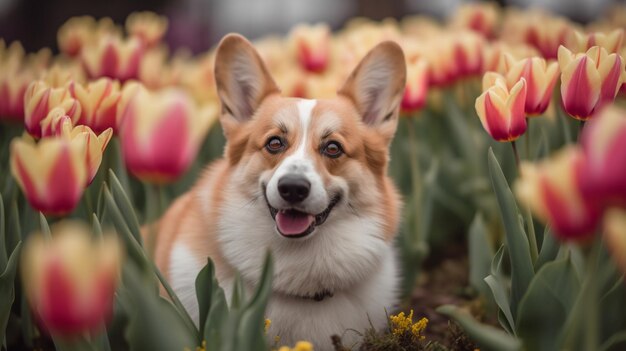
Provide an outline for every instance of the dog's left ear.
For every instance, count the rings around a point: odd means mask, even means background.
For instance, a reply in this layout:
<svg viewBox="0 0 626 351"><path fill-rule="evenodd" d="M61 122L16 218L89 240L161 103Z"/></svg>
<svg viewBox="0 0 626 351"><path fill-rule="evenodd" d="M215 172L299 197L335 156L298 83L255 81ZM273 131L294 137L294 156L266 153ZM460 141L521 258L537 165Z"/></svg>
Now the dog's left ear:
<svg viewBox="0 0 626 351"><path fill-rule="evenodd" d="M397 125L399 107L405 86L406 76L406 66L403 52L399 45L391 41L385 41L373 48L361 61L348 78L338 93L350 99L355 105L364 123L369 126L377 129L390 140L395 132Z"/></svg>

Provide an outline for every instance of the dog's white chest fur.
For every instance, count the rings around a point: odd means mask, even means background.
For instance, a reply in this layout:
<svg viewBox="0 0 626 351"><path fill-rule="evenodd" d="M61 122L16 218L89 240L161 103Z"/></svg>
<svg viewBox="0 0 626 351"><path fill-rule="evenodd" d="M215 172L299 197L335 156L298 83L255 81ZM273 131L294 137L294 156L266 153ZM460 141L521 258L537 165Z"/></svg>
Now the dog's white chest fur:
<svg viewBox="0 0 626 351"><path fill-rule="evenodd" d="M317 351L332 350L331 336L336 334L341 336L345 346L350 346L362 338L357 333L361 333L372 326L378 329L386 325L386 311L390 311L396 303L399 278L394 249L388 246L377 271L363 279L349 289L337 292L331 297L327 297L320 301L286 296L280 293L272 295L267 311L267 316L272 322L268 334L270 344L276 336L280 337L280 345L293 345L300 340L312 341ZM171 264L172 277L171 281L173 288L197 324L199 318L194 286L195 278L202 266L201 262L192 259L184 245L180 245L172 251ZM232 290L232 279L227 279L220 282L224 289L229 300Z"/></svg>

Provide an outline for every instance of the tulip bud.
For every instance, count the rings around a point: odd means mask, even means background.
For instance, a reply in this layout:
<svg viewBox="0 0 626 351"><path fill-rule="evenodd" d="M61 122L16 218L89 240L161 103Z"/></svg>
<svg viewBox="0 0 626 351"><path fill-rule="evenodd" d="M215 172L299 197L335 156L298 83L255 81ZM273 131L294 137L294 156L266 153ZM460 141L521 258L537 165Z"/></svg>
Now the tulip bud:
<svg viewBox="0 0 626 351"><path fill-rule="evenodd" d="M21 260L24 289L33 313L44 328L54 334L68 338L99 330L112 315L115 290L119 279L122 261L122 247L116 236L107 234L97 241L93 239L87 226L78 222L62 222L51 227L52 239L47 241L39 232L29 236L25 245Z"/></svg>
<svg viewBox="0 0 626 351"><path fill-rule="evenodd" d="M295 53L298 62L302 68L308 71L318 73L324 71L327 67L330 60L331 42L331 32L329 26L325 24L318 24L313 26L305 25L300 25L295 27L289 35L290 46Z"/></svg>
<svg viewBox="0 0 626 351"><path fill-rule="evenodd" d="M25 122L25 126L28 133L37 138L41 138L41 122L49 113L54 107L61 107L65 112L73 121L77 120L81 113L81 106L70 94L67 88L63 87L54 87L41 80L30 83L24 96Z"/></svg>
<svg viewBox="0 0 626 351"><path fill-rule="evenodd" d="M166 17L160 16L152 12L145 11L147 12L134 12L129 15L126 20L126 30L130 35L138 38L144 43L146 47L153 47L161 40L167 29L168 25L168 21Z"/></svg>
<svg viewBox="0 0 626 351"><path fill-rule="evenodd" d="M123 81L137 78L141 59L144 52L144 48L142 42L136 38L130 38L125 40L113 35L103 35L95 44L84 47L81 52L82 61L89 76L93 78L107 77Z"/></svg>
<svg viewBox="0 0 626 351"><path fill-rule="evenodd" d="M82 196L87 178L87 168L85 164L85 151L87 147L85 139L66 140L62 138L44 138L36 144L32 139L16 138L11 143L11 172L22 190L31 206L37 210L49 215L63 215L73 211Z"/></svg>
<svg viewBox="0 0 626 351"><path fill-rule="evenodd" d="M93 42L98 40L100 35L120 35L119 30L110 18L104 18L97 21L92 16L83 16L79 17L73 17L66 21L59 29L57 35L57 40L60 51L71 57L75 57L79 56L83 48Z"/></svg>
<svg viewBox="0 0 626 351"><path fill-rule="evenodd" d="M517 61L511 55L505 54L505 60L507 85L510 88L523 77L526 81L527 91L525 107L525 113L530 116L535 116L543 114L549 106L556 81L558 77L559 69L557 62L551 62L548 64L545 59L537 57L528 58Z"/></svg>
<svg viewBox="0 0 626 351"><path fill-rule="evenodd" d="M211 124L217 117L218 110L215 103L200 110L188 95L180 90L171 88L152 93L142 88L125 90L123 94L132 94L130 98L122 97L126 102L120 105L119 112L121 119L121 124L119 133L124 161L129 171L137 177L145 181L159 183L169 182L177 178L185 172L192 162L203 139Z"/></svg>
<svg viewBox="0 0 626 351"><path fill-rule="evenodd" d="M489 3L465 3L457 9L452 20L453 27L469 29L478 33L487 38L494 38L499 16L497 5Z"/></svg>
<svg viewBox="0 0 626 351"><path fill-rule="evenodd" d="M536 47L541 53L545 59L556 59L559 51L559 46L564 45L568 42L573 34L573 29L570 23L562 18L552 17L542 14L538 14L531 23L526 33L526 42Z"/></svg>
<svg viewBox="0 0 626 351"><path fill-rule="evenodd" d="M485 40L480 36L472 32L464 31L457 34L454 38L454 47L453 52L456 69L456 73L458 77L464 77L476 75L482 72L483 62L483 48L485 44Z"/></svg>
<svg viewBox="0 0 626 351"><path fill-rule="evenodd" d="M458 76L459 70L459 65L456 59L458 54L455 54L455 42L450 36L442 36L435 40L431 40L427 43L430 50L424 52L424 56L428 63L429 71L429 75L428 80L432 86L440 87L447 86L454 82Z"/></svg>
<svg viewBox="0 0 626 351"><path fill-rule="evenodd" d="M623 274L626 274L626 212L622 209L609 209L606 213L603 219L603 225L604 233L603 237L606 245L613 259Z"/></svg>
<svg viewBox="0 0 626 351"><path fill-rule="evenodd" d="M107 129L116 127L116 117L117 107L120 97L120 86L119 82L106 78L101 78L97 80L89 83L85 86L75 83L73 83L68 87L72 97L76 99L80 104L82 108L79 119L76 124L83 124L89 126L95 133L101 133Z"/></svg>
<svg viewBox="0 0 626 351"><path fill-rule="evenodd" d="M3 40L0 40L0 121L5 120L16 122L22 122L24 118L24 97L27 86L33 80L33 72L24 68L22 63L25 59L25 53L22 45L18 42L13 42L7 49Z"/></svg>
<svg viewBox="0 0 626 351"><path fill-rule="evenodd" d="M624 81L626 71L624 70L625 64L624 60L617 54L610 54L603 48L596 46L591 48L585 53L574 54L562 45L559 49L558 59L561 70L561 91L563 107L568 114L577 119L585 121L591 118L596 110L608 103L613 101L620 87Z"/></svg>
<svg viewBox="0 0 626 351"><path fill-rule="evenodd" d="M422 60L417 60L407 65L407 77L406 84L401 105L401 110L403 114L408 114L413 113L421 109L425 105L428 87L428 65L426 61Z"/></svg>
<svg viewBox="0 0 626 351"><path fill-rule="evenodd" d="M624 30L620 28L608 33L599 32L589 33L582 33L578 31L574 31L574 46L577 52L585 52L595 46L599 46L605 49L609 53L620 53L623 41L624 34Z"/></svg>
<svg viewBox="0 0 626 351"><path fill-rule="evenodd" d="M605 108L591 121L585 126L581 139L582 147L586 156L585 170L581 176L583 193L603 205L617 205L626 207L626 110L613 106Z"/></svg>
<svg viewBox="0 0 626 351"><path fill-rule="evenodd" d="M520 170L520 177L514 188L518 198L524 205L529 207L534 214L543 221L551 224L556 236L563 240L586 240L592 236L600 219L601 211L592 201L588 201L581 192L581 175L584 170L585 159L581 150L575 147L570 147L560 151L552 158L538 164L522 163Z"/></svg>
<svg viewBox="0 0 626 351"><path fill-rule="evenodd" d="M41 121L41 135L44 139L45 137L60 136L62 133L63 125L66 124L72 125L71 119L66 113L64 109L60 107L56 107L49 112L46 118Z"/></svg>
<svg viewBox="0 0 626 351"><path fill-rule="evenodd" d="M87 186L91 183L97 172L101 163L103 154L113 134L113 128L108 128L98 135L96 135L88 126L82 125L72 127L70 123L64 122L62 130L62 136L70 140L83 138L87 147L86 147L84 156L88 174L87 179Z"/></svg>
<svg viewBox="0 0 626 351"><path fill-rule="evenodd" d="M521 79L509 89L508 88L504 77L494 72L488 72L483 78L483 92L476 100L475 106L477 113L484 128L495 140L502 142L515 140L526 131L527 127L526 117L524 109L527 91L525 79Z"/></svg>

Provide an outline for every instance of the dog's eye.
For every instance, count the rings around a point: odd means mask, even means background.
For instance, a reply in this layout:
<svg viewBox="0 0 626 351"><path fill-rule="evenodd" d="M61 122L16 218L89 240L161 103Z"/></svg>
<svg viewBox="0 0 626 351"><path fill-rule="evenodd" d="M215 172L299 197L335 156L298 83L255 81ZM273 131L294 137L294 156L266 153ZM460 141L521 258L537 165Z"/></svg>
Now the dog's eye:
<svg viewBox="0 0 626 351"><path fill-rule="evenodd" d="M322 153L327 156L332 158L336 158L340 157L343 153L343 148L342 150L341 144L335 141L329 141L322 149Z"/></svg>
<svg viewBox="0 0 626 351"><path fill-rule="evenodd" d="M267 142L265 147L267 151L273 154L279 153L280 152L285 148L285 144L281 138L276 136L274 136L269 138Z"/></svg>

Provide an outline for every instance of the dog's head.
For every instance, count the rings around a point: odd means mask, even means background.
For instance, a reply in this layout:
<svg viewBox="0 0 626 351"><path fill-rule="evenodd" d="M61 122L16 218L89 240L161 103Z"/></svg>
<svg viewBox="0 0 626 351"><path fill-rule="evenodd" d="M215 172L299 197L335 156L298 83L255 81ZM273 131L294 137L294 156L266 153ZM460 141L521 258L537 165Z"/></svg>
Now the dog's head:
<svg viewBox="0 0 626 351"><path fill-rule="evenodd" d="M243 240L278 248L292 247L294 253L309 245L319 248L325 242L332 246L343 245L356 247L369 239L387 242L393 237L398 221L398 201L396 193L387 177L388 149L398 124L398 110L405 84L406 69L402 50L394 42L383 42L369 52L351 74L334 99L314 100L283 97L257 52L247 40L238 35L229 35L222 40L216 53L215 72L218 93L222 103L221 123L227 140L225 155L230 168L226 216L237 216L242 223L229 219L221 227L240 232L222 240L225 245ZM241 232L252 229L254 234ZM279 274L281 263L277 260Z"/></svg>

